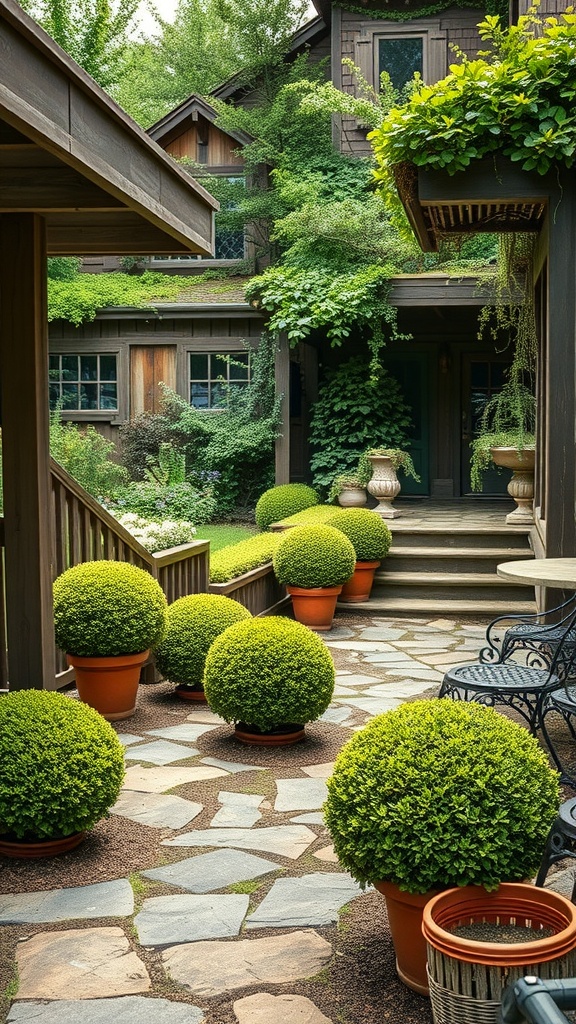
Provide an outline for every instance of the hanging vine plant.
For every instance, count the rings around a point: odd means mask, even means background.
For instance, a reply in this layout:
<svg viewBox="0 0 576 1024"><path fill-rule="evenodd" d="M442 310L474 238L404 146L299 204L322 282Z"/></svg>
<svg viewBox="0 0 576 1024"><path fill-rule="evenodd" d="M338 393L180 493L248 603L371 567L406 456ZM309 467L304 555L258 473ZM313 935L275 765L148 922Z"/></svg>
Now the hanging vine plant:
<svg viewBox="0 0 576 1024"><path fill-rule="evenodd" d="M438 0L434 3L423 3L418 0L405 0L401 7L396 7L394 3L387 3L382 9L380 0L365 0L365 2L353 3L346 0L340 0L337 6L346 11L370 17L371 19L390 20L399 22L411 21L416 18L431 17L451 7L476 8L491 15L497 15L506 18L508 13L508 4L500 0L490 0L486 3L482 0Z"/></svg>

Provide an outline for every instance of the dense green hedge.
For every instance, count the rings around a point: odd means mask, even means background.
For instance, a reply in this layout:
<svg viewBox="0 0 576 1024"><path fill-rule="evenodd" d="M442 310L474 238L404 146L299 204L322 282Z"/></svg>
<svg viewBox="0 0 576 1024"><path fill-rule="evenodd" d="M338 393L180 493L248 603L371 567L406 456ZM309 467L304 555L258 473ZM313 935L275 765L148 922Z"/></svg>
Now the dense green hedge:
<svg viewBox="0 0 576 1024"><path fill-rule="evenodd" d="M215 638L229 626L250 616L250 612L238 602L225 596L200 594L178 598L168 609L168 626L163 640L155 650L156 665L162 676L174 683L197 688L201 687L206 655Z"/></svg>
<svg viewBox="0 0 576 1024"><path fill-rule="evenodd" d="M56 642L61 649L73 655L92 657L131 654L142 652L159 643L165 632L167 616L167 604L165 596L157 581L145 570L124 562L102 560L82 563L65 571L54 581L54 613Z"/></svg>
<svg viewBox="0 0 576 1024"><path fill-rule="evenodd" d="M331 505L315 505L287 517L280 521L283 525L316 525L325 524L335 513L335 506Z"/></svg>
<svg viewBox="0 0 576 1024"><path fill-rule="evenodd" d="M334 667L330 654L321 639L305 626L284 617L272 616L250 619L231 626L215 640L207 655L204 679L204 689L210 707L229 722L242 722L265 731L287 724L302 724L317 719L329 705L334 687Z"/></svg>
<svg viewBox="0 0 576 1024"><path fill-rule="evenodd" d="M338 530L333 527L324 525L296 526L281 534L281 539L273 556L274 571L280 583L306 588L317 588L343 585L353 574L356 561L355 551L350 541Z"/></svg>
<svg viewBox="0 0 576 1024"><path fill-rule="evenodd" d="M369 561L382 560L388 553L392 539L391 531L379 515L375 512L367 509L353 507L337 509L326 524L339 529L352 543L358 561Z"/></svg>
<svg viewBox="0 0 576 1024"><path fill-rule="evenodd" d="M532 877L538 868L549 829L557 811L559 798L558 775L550 767L545 753L525 729L494 710L478 704L445 700L409 702L376 718L350 739L337 757L324 815L340 862L361 883L389 880L408 892L423 893L432 889L476 884L493 890L502 881L517 881Z"/></svg>
<svg viewBox="0 0 576 1024"><path fill-rule="evenodd" d="M22 840L61 838L87 829L104 816L117 799L124 775L123 748L113 728L95 710L62 694L39 690L22 690L0 698L0 831Z"/></svg>
<svg viewBox="0 0 576 1024"><path fill-rule="evenodd" d="M319 498L317 492L307 485L300 483L293 483L273 487L263 493L256 504L255 515L256 523L261 530L266 530L271 524L303 509L318 504Z"/></svg>
<svg viewBox="0 0 576 1024"><path fill-rule="evenodd" d="M263 533L249 538L236 544L225 547L210 557L210 583L224 583L271 561L281 535L277 533Z"/></svg>

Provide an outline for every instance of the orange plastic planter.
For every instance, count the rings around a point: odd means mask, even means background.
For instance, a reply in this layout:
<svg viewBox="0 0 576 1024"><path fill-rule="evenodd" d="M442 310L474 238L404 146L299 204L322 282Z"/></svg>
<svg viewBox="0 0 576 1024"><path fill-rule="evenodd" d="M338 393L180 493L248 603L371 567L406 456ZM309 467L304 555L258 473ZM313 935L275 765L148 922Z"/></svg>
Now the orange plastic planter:
<svg viewBox="0 0 576 1024"><path fill-rule="evenodd" d="M357 561L353 575L343 586L340 597L341 601L352 603L367 601L370 597L375 571L382 564L378 561Z"/></svg>
<svg viewBox="0 0 576 1024"><path fill-rule="evenodd" d="M137 692L141 668L148 658L149 650L140 653L111 657L82 657L68 654L67 659L70 666L74 668L77 689L81 700L98 711L109 721L119 720L130 717L135 711Z"/></svg>
<svg viewBox="0 0 576 1024"><path fill-rule="evenodd" d="M373 883L376 889L385 896L390 930L396 956L396 968L399 978L406 986L422 995L428 995L429 990L426 967L426 945L422 930L423 910L434 893L413 894L400 890L394 883L383 881Z"/></svg>
<svg viewBox="0 0 576 1024"><path fill-rule="evenodd" d="M447 890L431 899L424 908L422 929L424 937L431 946L443 954L463 962L505 967L539 964L558 959L576 948L576 907L567 899L556 892L521 883L502 883L497 891L489 893L481 887L471 886ZM551 936L520 943L501 943L477 941L453 934L452 928L476 922L485 922L522 925L535 929L542 927L554 931Z"/></svg>
<svg viewBox="0 0 576 1024"><path fill-rule="evenodd" d="M342 586L319 588L301 588L288 585L287 590L291 596L294 616L297 621L316 631L327 631L331 629L338 596L342 590Z"/></svg>

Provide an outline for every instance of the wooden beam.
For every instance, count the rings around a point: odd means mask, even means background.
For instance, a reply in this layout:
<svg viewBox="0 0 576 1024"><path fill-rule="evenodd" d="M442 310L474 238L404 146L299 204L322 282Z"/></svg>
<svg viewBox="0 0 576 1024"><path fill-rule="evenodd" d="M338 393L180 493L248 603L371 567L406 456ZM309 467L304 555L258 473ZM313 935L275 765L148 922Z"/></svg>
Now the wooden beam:
<svg viewBox="0 0 576 1024"><path fill-rule="evenodd" d="M129 254L142 255L150 253L157 255L168 255L204 251L201 246L195 247L174 238L129 210L119 209L112 212L100 211L91 215L88 211L75 214L63 212L46 214L48 255L102 255Z"/></svg>
<svg viewBox="0 0 576 1024"><path fill-rule="evenodd" d="M25 166L15 167L0 167L0 212L36 212L92 210L114 210L127 207L121 201L98 187L74 170L63 165L32 167Z"/></svg>
<svg viewBox="0 0 576 1024"><path fill-rule="evenodd" d="M36 214L0 214L0 371L2 411L5 559L9 686L11 690L49 688L54 686L55 658L52 598L50 487L49 468L49 434L47 388L48 343L47 337L46 266L45 224Z"/></svg>
<svg viewBox="0 0 576 1024"><path fill-rule="evenodd" d="M290 348L286 332L281 332L279 339L275 361L275 380L276 394L282 399L281 403L279 436L276 440L275 455L275 484L281 484L288 483L290 478Z"/></svg>

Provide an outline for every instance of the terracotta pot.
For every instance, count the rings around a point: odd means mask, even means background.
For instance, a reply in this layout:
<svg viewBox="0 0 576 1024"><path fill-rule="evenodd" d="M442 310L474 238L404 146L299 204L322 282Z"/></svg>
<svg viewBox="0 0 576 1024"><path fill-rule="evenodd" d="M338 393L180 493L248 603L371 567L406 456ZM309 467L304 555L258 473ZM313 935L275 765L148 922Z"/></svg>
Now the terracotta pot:
<svg viewBox="0 0 576 1024"><path fill-rule="evenodd" d="M175 686L175 693L177 697L183 700L205 703L207 703L205 694L203 688L195 689L185 685Z"/></svg>
<svg viewBox="0 0 576 1024"><path fill-rule="evenodd" d="M55 856L73 849L79 845L87 834L83 831L60 839L51 839L28 842L20 840L11 840L0 836L0 854L6 857L24 859L35 859Z"/></svg>
<svg viewBox="0 0 576 1024"><path fill-rule="evenodd" d="M290 724L265 732L260 731L256 727L247 725L239 722L235 727L234 737L244 744L272 747L293 745L305 739L304 725L296 724Z"/></svg>
<svg viewBox="0 0 576 1024"><path fill-rule="evenodd" d="M351 603L366 601L369 599L373 583L375 572L381 563L378 559L377 561L356 561L353 576L343 585L339 600Z"/></svg>
<svg viewBox="0 0 576 1024"><path fill-rule="evenodd" d="M435 893L413 894L402 891L394 883L383 881L373 883L376 889L385 896L391 936L396 955L396 970L401 981L409 988L423 995L428 995L429 991L426 966L426 944L422 931L422 917L424 908Z"/></svg>
<svg viewBox="0 0 576 1024"><path fill-rule="evenodd" d="M74 668L77 689L81 700L101 713L106 720L113 721L128 718L135 712L137 692L141 668L149 656L149 650L136 654L108 657L98 657L90 658L67 654L68 664Z"/></svg>
<svg viewBox="0 0 576 1024"><path fill-rule="evenodd" d="M338 596L343 586L319 588L303 588L287 585L287 591L291 596L294 615L295 619L316 631L327 631L331 629Z"/></svg>
<svg viewBox="0 0 576 1024"><path fill-rule="evenodd" d="M576 907L567 899L556 892L521 883L502 883L497 891L488 893L481 887L472 886L448 890L435 896L424 908L422 929L428 945L428 972L434 1022L441 1024L445 1021L481 1019L488 1024L499 1022L502 993L507 986L528 973L544 978L564 978L573 976L576 970ZM453 930L460 924L469 926L474 923L523 926L537 932L541 928L553 932L543 937L517 942L482 941L454 934Z"/></svg>

